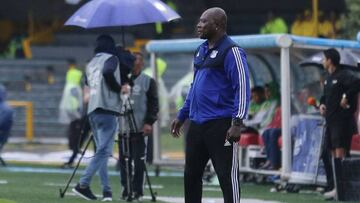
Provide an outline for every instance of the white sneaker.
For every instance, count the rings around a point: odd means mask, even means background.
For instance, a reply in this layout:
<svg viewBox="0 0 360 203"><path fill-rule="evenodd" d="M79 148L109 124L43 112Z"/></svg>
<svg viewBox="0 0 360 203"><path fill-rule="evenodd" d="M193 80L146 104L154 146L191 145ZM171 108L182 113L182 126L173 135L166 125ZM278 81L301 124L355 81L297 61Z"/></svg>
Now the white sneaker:
<svg viewBox="0 0 360 203"><path fill-rule="evenodd" d="M334 189L328 192L324 193L325 200L326 199L335 199L336 197L336 190L334 187Z"/></svg>
<svg viewBox="0 0 360 203"><path fill-rule="evenodd" d="M108 191L109 192L103 192L103 197L102 201L105 202L111 202L112 200L112 192Z"/></svg>

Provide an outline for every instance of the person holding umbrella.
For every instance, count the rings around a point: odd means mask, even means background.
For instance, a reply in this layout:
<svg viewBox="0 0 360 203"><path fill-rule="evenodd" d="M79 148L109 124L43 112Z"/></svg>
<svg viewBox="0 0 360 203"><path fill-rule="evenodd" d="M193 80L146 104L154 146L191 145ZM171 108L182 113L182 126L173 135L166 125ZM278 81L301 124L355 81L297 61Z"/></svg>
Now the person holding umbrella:
<svg viewBox="0 0 360 203"><path fill-rule="evenodd" d="M185 193L185 203L201 203L202 195L202 177L204 169L209 159L211 159L218 177L222 191L225 203L240 203L240 192L238 160L238 142L241 132L244 127L242 120L246 118L250 99L249 76L245 52L233 41L226 34L227 17L225 12L222 8L215 7L207 10L202 14L197 25L197 32L200 38L207 40L199 46L194 56L194 78L186 100L177 117L171 124L171 132L174 137L180 137L180 129L186 119L190 119L190 125L186 136L185 169L184 175Z"/></svg>
<svg viewBox="0 0 360 203"><path fill-rule="evenodd" d="M332 158L338 158L342 159L349 156L351 141L356 128L354 116L357 106L357 94L360 90L360 79L356 77L348 71L340 66L340 53L335 49L332 48L324 51L323 67L329 74L325 80L324 85L324 92L322 98L321 96L319 111L325 117L326 121L325 150L331 150ZM335 198L336 194L336 187L334 189L324 194L325 198Z"/></svg>
<svg viewBox="0 0 360 203"><path fill-rule="evenodd" d="M86 68L86 83L90 89L90 95L88 107L88 115L90 124L93 134L93 138L96 145L96 151L89 164L86 168L78 183L72 191L81 197L87 200L95 200L97 199L90 189L91 179L98 170L103 192L103 201L112 201L112 196L111 187L108 180L107 165L108 159L112 154L114 141L114 137L117 131L118 125L117 118L120 114L121 101L120 97L121 89L120 71L118 59L115 55L116 53L115 43L112 37L108 35L100 35L96 41L95 55L88 64Z"/></svg>

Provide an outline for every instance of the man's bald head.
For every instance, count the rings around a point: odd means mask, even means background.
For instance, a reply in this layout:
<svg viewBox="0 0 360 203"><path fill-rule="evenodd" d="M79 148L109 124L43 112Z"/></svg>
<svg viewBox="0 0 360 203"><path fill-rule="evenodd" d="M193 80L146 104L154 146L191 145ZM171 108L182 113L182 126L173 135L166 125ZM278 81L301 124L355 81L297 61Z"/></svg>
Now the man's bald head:
<svg viewBox="0 0 360 203"><path fill-rule="evenodd" d="M197 25L197 32L200 38L203 39L207 39L211 41L215 40L215 41L223 36L226 32L227 17L225 12L223 9L216 7L205 10L202 14Z"/></svg>
<svg viewBox="0 0 360 203"><path fill-rule="evenodd" d="M205 11L204 11L203 15L206 14L208 15L210 19L214 21L214 22L217 26L217 27L223 31L226 31L227 21L227 17L226 12L222 9L218 7L212 7L214 8L210 8Z"/></svg>

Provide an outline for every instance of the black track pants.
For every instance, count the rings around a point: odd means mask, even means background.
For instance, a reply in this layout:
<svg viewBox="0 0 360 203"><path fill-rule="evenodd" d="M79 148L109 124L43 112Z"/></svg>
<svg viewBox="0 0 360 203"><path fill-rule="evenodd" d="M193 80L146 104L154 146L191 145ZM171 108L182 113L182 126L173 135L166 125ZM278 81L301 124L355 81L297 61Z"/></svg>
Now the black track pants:
<svg viewBox="0 0 360 203"><path fill-rule="evenodd" d="M218 176L224 199L224 203L240 203L240 192L238 158L238 144L234 143L229 146L224 146L226 134L231 124L231 119L218 119L209 121L203 124L197 124L193 122L190 122L189 130L186 136L186 147L185 170L184 178L185 186L185 203L201 203L202 193L202 178L205 166L210 158L214 166L216 174Z"/></svg>

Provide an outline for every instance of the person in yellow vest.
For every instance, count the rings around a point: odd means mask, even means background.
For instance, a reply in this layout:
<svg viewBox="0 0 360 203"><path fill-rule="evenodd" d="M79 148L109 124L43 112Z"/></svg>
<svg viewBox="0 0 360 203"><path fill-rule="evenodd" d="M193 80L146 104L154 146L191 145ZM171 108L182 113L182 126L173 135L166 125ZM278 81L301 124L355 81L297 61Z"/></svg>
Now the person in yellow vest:
<svg viewBox="0 0 360 203"><path fill-rule="evenodd" d="M54 68L52 65L50 65L46 67L46 80L49 85L53 85L55 83Z"/></svg>
<svg viewBox="0 0 360 203"><path fill-rule="evenodd" d="M340 19L338 13L334 12L336 11L331 11L329 15L329 21L331 22L334 29L335 37L342 31L342 27Z"/></svg>
<svg viewBox="0 0 360 203"><path fill-rule="evenodd" d="M291 26L291 34L296 35L303 35L303 33L304 27L303 29L304 15L302 13L298 13L300 14L297 14L295 19Z"/></svg>
<svg viewBox="0 0 360 203"><path fill-rule="evenodd" d="M165 72L167 68L167 64L166 61L159 57L157 57L156 61L157 71L157 75L158 81L157 79L158 86L159 98L160 110L159 112L161 115L159 119L160 125L162 127L168 126L168 122L170 121L169 109L168 92L162 77ZM153 70L149 67L142 72L145 74L151 77L153 77L152 71Z"/></svg>
<svg viewBox="0 0 360 203"><path fill-rule="evenodd" d="M268 12L267 21L264 26L262 26L260 30L260 34L264 34L281 33L286 33L288 32L288 28L284 19L278 16L277 17L275 16L274 15L272 11Z"/></svg>
<svg viewBox="0 0 360 203"><path fill-rule="evenodd" d="M327 19L323 12L320 11L319 14L318 35L319 37L326 38L335 38L335 33L333 25L328 18Z"/></svg>
<svg viewBox="0 0 360 203"><path fill-rule="evenodd" d="M82 76L83 75L82 71L78 69L76 65L76 61L70 58L68 61L69 66L68 70L66 74L66 80L59 108L59 121L60 123L69 125L68 133L69 145L69 149L73 150L77 149L78 145L76 141L81 132L81 121L83 106L81 82ZM72 167L72 163L65 163L62 168L68 168Z"/></svg>
<svg viewBox="0 0 360 203"><path fill-rule="evenodd" d="M302 25L303 27L303 31L302 35L305 36L313 37L317 37L317 29L315 23L315 19L313 15L310 10L305 10L304 13L304 20Z"/></svg>

